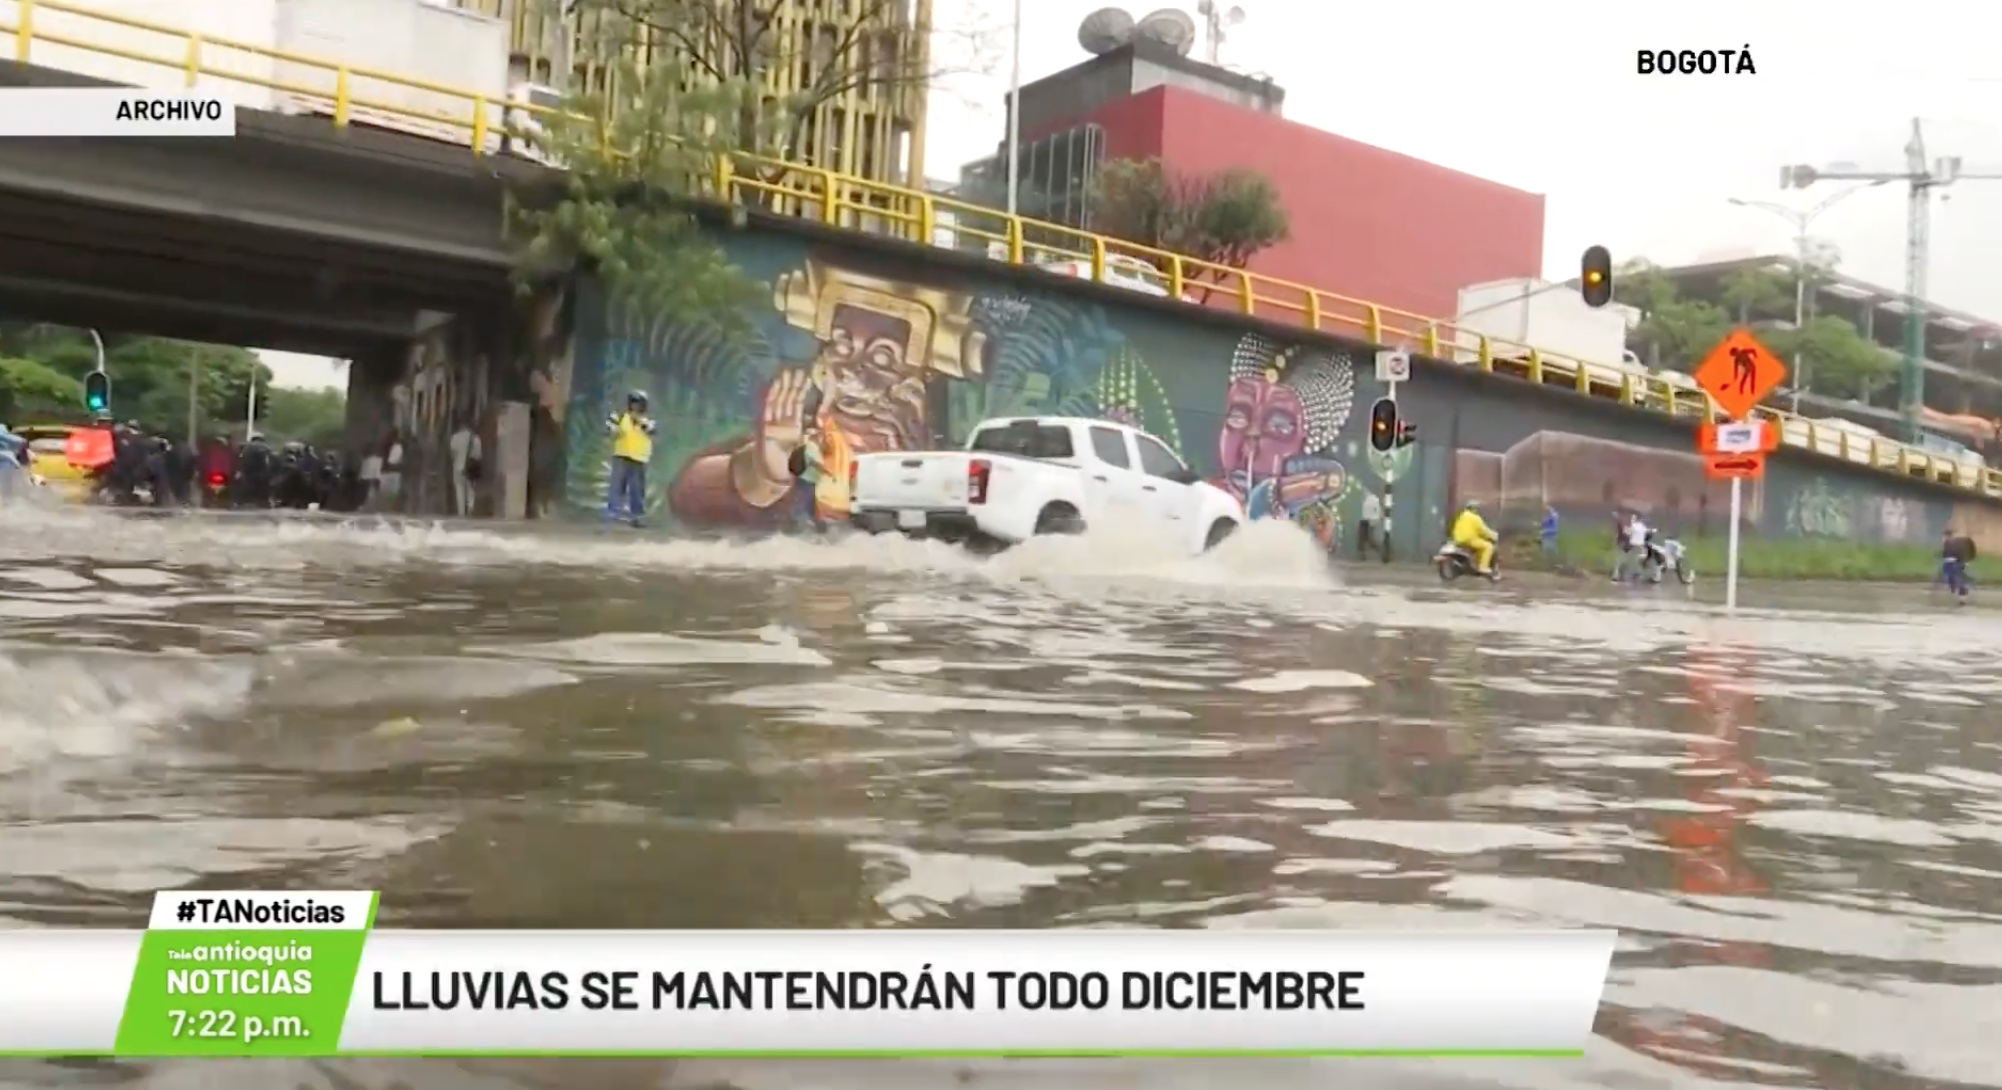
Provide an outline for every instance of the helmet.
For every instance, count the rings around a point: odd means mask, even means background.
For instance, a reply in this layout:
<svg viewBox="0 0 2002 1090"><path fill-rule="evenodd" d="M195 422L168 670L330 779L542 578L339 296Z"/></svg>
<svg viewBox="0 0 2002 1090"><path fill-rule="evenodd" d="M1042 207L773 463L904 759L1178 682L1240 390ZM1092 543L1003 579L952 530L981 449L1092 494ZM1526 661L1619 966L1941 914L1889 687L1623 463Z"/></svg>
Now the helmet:
<svg viewBox="0 0 2002 1090"><path fill-rule="evenodd" d="M628 404L635 404L642 409L646 408L648 404L648 398L645 392L636 389L629 392L627 400Z"/></svg>
<svg viewBox="0 0 2002 1090"><path fill-rule="evenodd" d="M1463 505L1463 510L1474 511L1478 511L1481 506L1480 501L1476 499L1468 499Z"/></svg>

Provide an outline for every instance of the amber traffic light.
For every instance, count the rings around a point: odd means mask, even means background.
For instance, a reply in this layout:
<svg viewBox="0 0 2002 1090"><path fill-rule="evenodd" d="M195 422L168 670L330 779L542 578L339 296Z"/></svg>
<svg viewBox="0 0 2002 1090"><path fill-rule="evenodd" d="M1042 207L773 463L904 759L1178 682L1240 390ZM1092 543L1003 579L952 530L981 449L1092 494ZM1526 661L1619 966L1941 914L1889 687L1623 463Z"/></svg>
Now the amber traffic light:
<svg viewBox="0 0 2002 1090"><path fill-rule="evenodd" d="M1612 299L1613 273L1609 251L1603 246L1594 245L1586 249L1582 257L1580 287L1582 297L1589 307L1598 308L1607 305Z"/></svg>
<svg viewBox="0 0 2002 1090"><path fill-rule="evenodd" d="M1370 440L1372 448L1379 452L1387 452L1395 448L1400 431L1398 411L1395 401L1387 397L1378 399L1372 406L1370 414Z"/></svg>

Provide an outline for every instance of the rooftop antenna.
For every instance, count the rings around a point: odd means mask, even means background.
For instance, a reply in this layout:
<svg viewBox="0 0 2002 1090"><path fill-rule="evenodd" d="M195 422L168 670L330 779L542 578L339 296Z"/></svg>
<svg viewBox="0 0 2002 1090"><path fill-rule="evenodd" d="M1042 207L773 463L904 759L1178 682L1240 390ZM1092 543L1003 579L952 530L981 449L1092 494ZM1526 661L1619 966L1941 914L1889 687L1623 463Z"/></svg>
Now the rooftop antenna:
<svg viewBox="0 0 2002 1090"><path fill-rule="evenodd" d="M1247 15L1243 7L1234 5L1226 9L1220 8L1215 0L1198 0L1197 11L1202 16L1206 30L1206 61L1212 65L1218 65L1222 46L1227 39L1228 30L1244 23Z"/></svg>

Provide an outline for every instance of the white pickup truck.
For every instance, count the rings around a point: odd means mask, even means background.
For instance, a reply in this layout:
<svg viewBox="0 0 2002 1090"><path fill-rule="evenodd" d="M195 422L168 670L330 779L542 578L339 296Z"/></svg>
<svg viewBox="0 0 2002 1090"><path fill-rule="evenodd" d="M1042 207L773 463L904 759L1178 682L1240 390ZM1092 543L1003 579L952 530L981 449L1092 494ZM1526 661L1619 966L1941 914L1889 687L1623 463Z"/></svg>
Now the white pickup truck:
<svg viewBox="0 0 2002 1090"><path fill-rule="evenodd" d="M1081 532L1087 527L1133 520L1158 528L1195 555L1213 547L1238 528L1246 518L1242 506L1232 495L1202 481L1165 444L1141 431L1109 421L1076 418L1038 417L988 420L977 426L963 451L895 452L862 455L850 463L850 522L869 533L895 531L977 546L1013 545L1036 535Z"/></svg>

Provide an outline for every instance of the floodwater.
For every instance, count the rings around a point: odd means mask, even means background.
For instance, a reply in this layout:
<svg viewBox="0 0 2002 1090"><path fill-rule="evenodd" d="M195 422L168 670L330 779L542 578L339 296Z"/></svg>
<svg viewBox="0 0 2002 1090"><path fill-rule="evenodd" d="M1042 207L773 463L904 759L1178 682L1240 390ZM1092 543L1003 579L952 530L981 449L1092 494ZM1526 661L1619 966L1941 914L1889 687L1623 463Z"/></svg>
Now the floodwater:
<svg viewBox="0 0 2002 1090"><path fill-rule="evenodd" d="M387 925L521 927L1618 927L1623 937L1589 1057L1574 1061L681 1063L618 1061L0 1064L0 1086L592 1088L1331 1087L1670 1090L1738 1085L1909 1090L2002 1081L2002 626L1980 609L1954 611L1911 589L1845 602L1831 589L1728 619L1678 588L1631 591L1554 582L1444 587L1376 570L1331 573L1290 527L1255 527L1199 562L1097 537L1041 542L987 561L900 540L661 543L634 537L13 510L0 518L0 926L136 926L159 887L381 888Z"/></svg>

